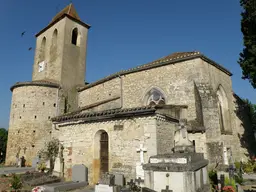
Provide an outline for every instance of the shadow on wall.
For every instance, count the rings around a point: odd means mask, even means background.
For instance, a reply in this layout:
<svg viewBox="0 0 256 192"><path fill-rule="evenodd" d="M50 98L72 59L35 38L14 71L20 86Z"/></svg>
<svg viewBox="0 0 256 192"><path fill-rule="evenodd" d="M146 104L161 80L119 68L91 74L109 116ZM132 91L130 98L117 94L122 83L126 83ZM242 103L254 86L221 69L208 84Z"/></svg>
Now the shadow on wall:
<svg viewBox="0 0 256 192"><path fill-rule="evenodd" d="M255 156L256 152L256 143L254 135L253 126L252 114L250 112L250 106L238 96L239 95L234 94L236 106L236 108L235 112L238 118L241 120L240 129L240 131L242 127L244 130L244 134L238 133L238 135L237 135L240 140L241 146L246 149L247 153L244 154L248 157L252 157Z"/></svg>

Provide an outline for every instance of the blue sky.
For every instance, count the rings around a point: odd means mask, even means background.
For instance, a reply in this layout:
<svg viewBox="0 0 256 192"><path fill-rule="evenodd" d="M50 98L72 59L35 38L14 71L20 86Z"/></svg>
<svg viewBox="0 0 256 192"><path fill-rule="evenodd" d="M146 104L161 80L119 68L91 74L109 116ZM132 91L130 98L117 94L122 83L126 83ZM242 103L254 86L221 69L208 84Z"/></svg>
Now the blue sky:
<svg viewBox="0 0 256 192"><path fill-rule="evenodd" d="M92 26L89 32L88 42L86 81L92 82L105 76L115 72L149 62L174 52L183 51L192 51L196 50L201 52L230 70L233 74L233 89L240 97L249 99L256 104L256 93L247 80L241 80L241 71L240 67L237 63L239 53L242 49L242 35L240 29L240 9L239 0L213 0L215 1L197 0L193 1L189 0L131 0L127 1L121 0L73 0L74 5L81 19ZM32 68L34 56L34 51L28 51L28 47L35 47L35 39L34 35L49 23L54 15L68 4L70 0L0 0L1 4L0 9L0 17L1 29L0 33L1 51L1 64L0 87L1 93L0 106L0 127L8 128L9 120L9 111L11 103L11 92L9 88L16 82L21 81L29 81L32 77ZM21 39L21 32L26 31L26 34Z"/></svg>

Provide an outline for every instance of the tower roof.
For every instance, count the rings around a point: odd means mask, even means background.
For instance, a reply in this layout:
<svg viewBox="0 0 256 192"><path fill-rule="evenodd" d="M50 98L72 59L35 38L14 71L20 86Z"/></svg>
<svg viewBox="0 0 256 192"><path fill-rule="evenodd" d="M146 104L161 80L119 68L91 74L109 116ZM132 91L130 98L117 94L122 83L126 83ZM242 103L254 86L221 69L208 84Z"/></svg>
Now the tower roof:
<svg viewBox="0 0 256 192"><path fill-rule="evenodd" d="M90 27L91 26L87 24L83 22L82 22L75 9L73 4L71 3L54 16L50 23L43 29L38 33L35 36L37 37L38 36L49 28L62 19L62 18L67 17L72 20L80 24L89 29Z"/></svg>
<svg viewBox="0 0 256 192"><path fill-rule="evenodd" d="M51 20L50 24L54 22L60 18L64 15L66 14L76 19L77 20L81 21L75 9L73 4L71 3L53 17L52 22Z"/></svg>

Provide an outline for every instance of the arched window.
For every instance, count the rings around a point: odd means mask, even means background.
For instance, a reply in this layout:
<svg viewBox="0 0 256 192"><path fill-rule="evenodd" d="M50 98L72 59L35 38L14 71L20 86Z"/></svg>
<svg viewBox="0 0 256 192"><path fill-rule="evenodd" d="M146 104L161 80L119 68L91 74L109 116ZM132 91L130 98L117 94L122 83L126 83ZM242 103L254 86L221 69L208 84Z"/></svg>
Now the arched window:
<svg viewBox="0 0 256 192"><path fill-rule="evenodd" d="M50 62L54 62L57 58L57 51L58 45L57 47L58 37L58 33L57 29L55 29L52 36L52 40L50 50Z"/></svg>
<svg viewBox="0 0 256 192"><path fill-rule="evenodd" d="M77 45L78 41L78 29L76 28L74 28L72 32L72 38L71 43L75 45Z"/></svg>
<svg viewBox="0 0 256 192"><path fill-rule="evenodd" d="M46 60L45 59L45 57L46 49L45 51L46 47L46 38L45 36L42 40L40 50L39 60L42 61Z"/></svg>
<svg viewBox="0 0 256 192"><path fill-rule="evenodd" d="M220 85L217 91L217 103L219 118L219 122L221 133L224 133L226 131L230 131L230 121L229 123L230 117L228 105L228 102L225 91L224 90L222 86Z"/></svg>
<svg viewBox="0 0 256 192"><path fill-rule="evenodd" d="M167 102L165 102L165 98L162 92L155 88L151 89L146 95L146 105L150 105L152 106L159 105L163 105Z"/></svg>
<svg viewBox="0 0 256 192"><path fill-rule="evenodd" d="M53 47L57 47L57 40L58 32L56 28L53 33L52 41L52 45Z"/></svg>

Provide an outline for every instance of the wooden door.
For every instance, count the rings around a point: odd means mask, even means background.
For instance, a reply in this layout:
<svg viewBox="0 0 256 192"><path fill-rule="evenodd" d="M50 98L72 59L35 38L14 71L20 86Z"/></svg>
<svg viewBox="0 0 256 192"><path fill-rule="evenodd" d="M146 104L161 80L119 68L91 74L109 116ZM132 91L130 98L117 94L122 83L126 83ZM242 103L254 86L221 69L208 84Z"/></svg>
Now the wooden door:
<svg viewBox="0 0 256 192"><path fill-rule="evenodd" d="M101 174L107 172L108 172L109 166L108 168L109 161L108 163L109 158L108 151L108 134L105 132L104 131L101 135L100 140L100 170Z"/></svg>

